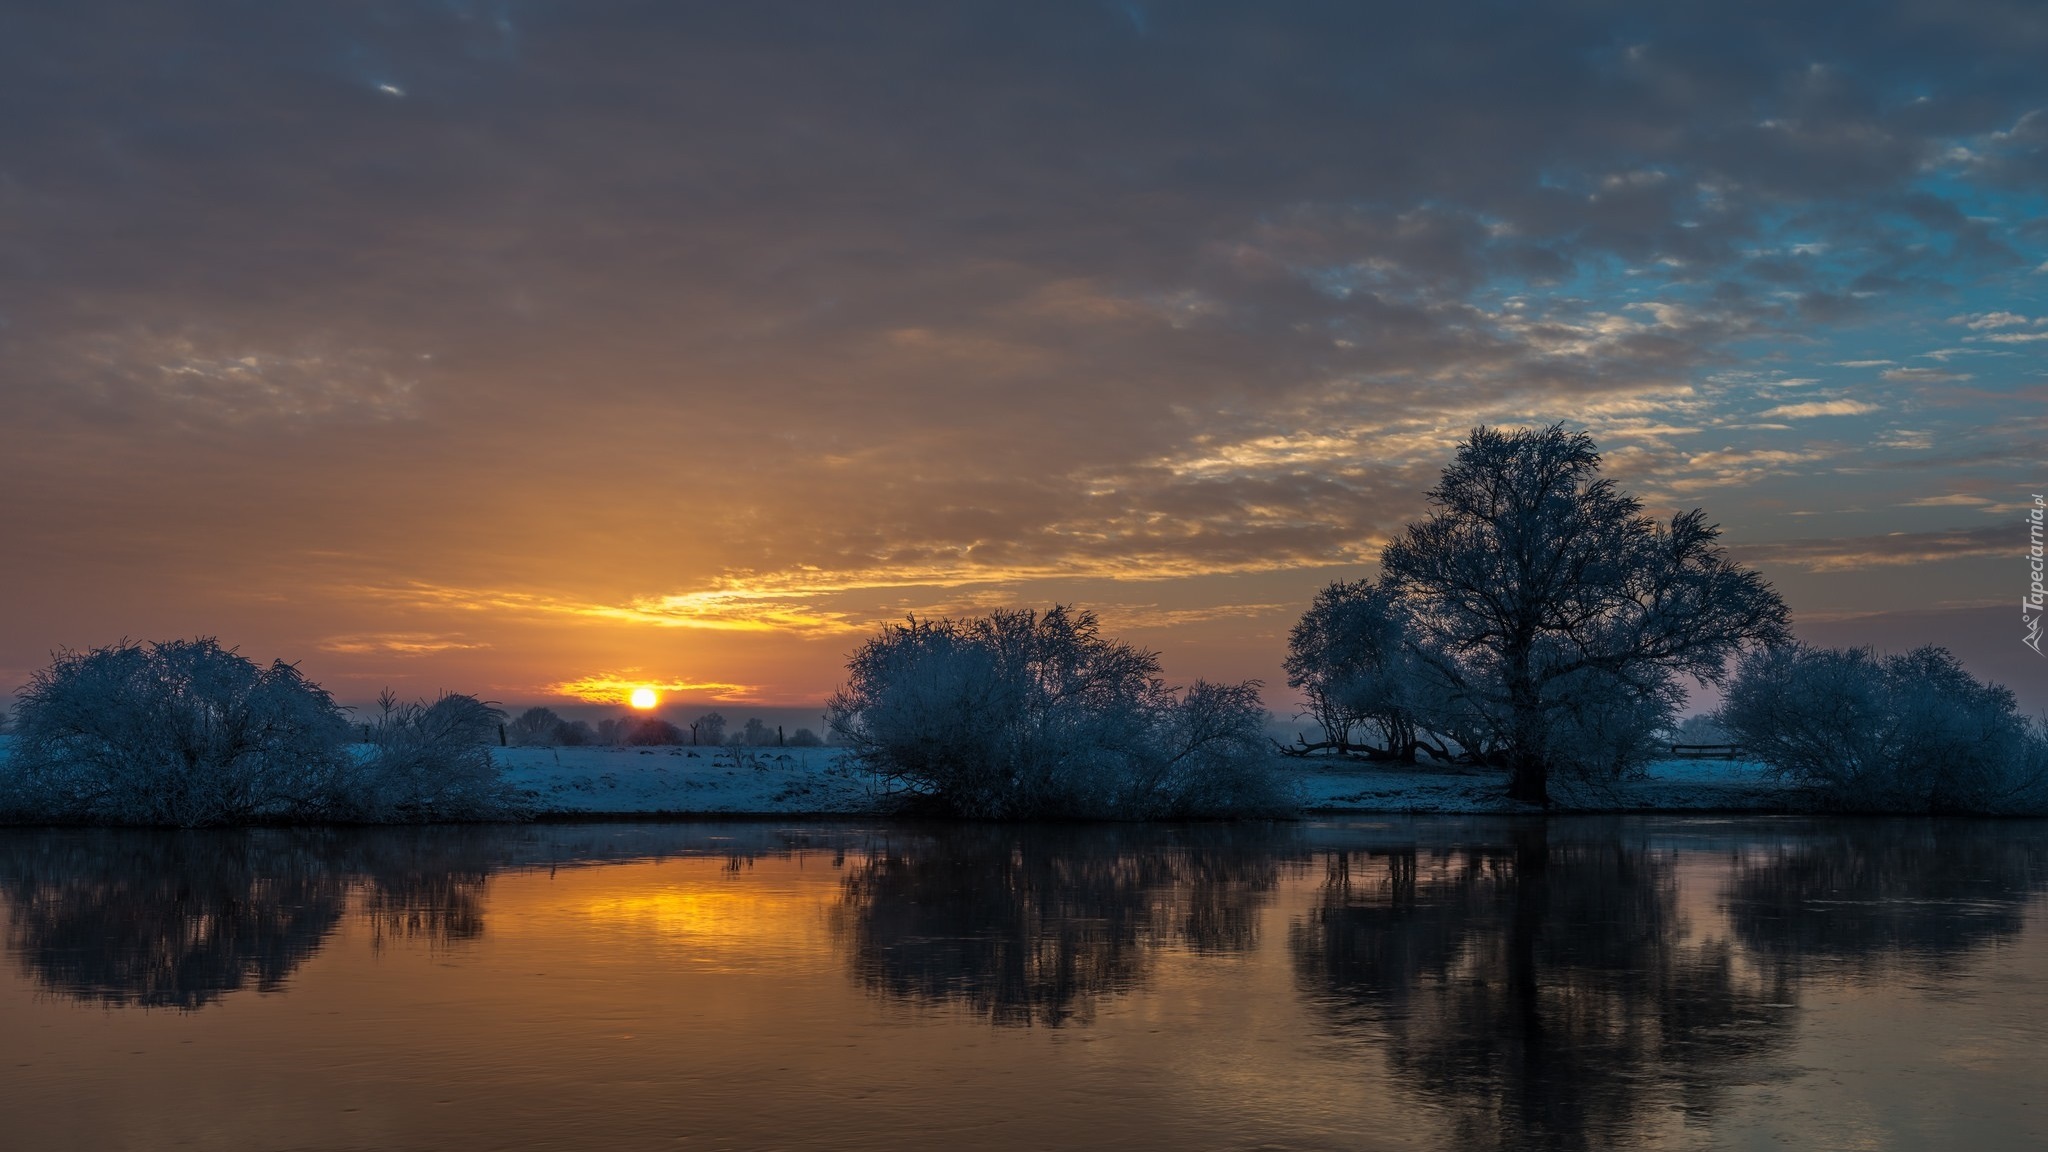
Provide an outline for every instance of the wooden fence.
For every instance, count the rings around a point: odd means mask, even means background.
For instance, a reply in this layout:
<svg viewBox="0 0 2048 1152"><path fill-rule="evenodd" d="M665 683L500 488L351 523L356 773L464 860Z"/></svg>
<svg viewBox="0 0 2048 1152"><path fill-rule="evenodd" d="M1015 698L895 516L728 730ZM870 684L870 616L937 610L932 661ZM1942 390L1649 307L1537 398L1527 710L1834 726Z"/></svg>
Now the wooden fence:
<svg viewBox="0 0 2048 1152"><path fill-rule="evenodd" d="M1669 747L1674 758L1687 759L1716 759L1734 760L1742 758L1743 750L1739 744L1674 744Z"/></svg>

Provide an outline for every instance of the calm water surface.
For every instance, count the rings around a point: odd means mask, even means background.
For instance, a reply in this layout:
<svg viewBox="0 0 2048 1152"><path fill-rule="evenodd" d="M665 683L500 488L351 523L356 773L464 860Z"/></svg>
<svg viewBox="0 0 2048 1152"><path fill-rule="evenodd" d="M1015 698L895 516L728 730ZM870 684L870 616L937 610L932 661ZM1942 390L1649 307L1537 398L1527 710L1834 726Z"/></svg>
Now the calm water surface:
<svg viewBox="0 0 2048 1152"><path fill-rule="evenodd" d="M7 960L0 975L0 1144L12 1148L504 1149L509 1148L2028 1148L2048 1145L2048 825L1619 818L1551 821L1361 820L1264 827L997 828L875 824L720 824L230 833L0 831Z"/></svg>

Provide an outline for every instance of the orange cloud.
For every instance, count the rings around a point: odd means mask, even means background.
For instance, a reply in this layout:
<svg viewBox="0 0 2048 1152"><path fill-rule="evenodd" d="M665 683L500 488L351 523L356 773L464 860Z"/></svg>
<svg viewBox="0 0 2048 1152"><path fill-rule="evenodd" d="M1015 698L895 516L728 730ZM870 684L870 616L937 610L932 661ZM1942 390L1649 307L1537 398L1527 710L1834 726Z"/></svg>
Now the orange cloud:
<svg viewBox="0 0 2048 1152"><path fill-rule="evenodd" d="M758 693L758 686L708 681L651 678L639 675L637 668L599 673L549 685L546 690L553 695L572 698L588 703L626 704L633 689L647 687L662 693L700 693L717 700L745 700Z"/></svg>
<svg viewBox="0 0 2048 1152"><path fill-rule="evenodd" d="M432 634L391 633L339 635L322 640L318 646L324 651L349 655L381 655L405 657L429 655L445 652L490 648L488 643L466 641L462 637Z"/></svg>

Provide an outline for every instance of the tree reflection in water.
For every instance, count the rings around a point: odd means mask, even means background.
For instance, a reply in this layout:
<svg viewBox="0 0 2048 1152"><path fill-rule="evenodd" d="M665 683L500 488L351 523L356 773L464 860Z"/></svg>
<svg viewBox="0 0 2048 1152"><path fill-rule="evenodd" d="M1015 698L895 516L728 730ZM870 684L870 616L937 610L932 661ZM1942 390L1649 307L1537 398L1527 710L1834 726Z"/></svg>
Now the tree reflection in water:
<svg viewBox="0 0 2048 1152"><path fill-rule="evenodd" d="M851 866L833 924L859 982L891 1000L962 1006L999 1024L1056 1026L1090 1020L1099 1001L1141 985L1155 949L1170 945L1208 953L1244 953L1258 946L1257 913L1270 900L1288 850L1288 830L1248 826L1026 828L968 825L886 838Z"/></svg>
<svg viewBox="0 0 2048 1152"><path fill-rule="evenodd" d="M142 832L124 830L75 833L29 841L9 837L0 853L0 886L8 897L10 950L43 985L79 999L193 1010L250 984L272 991L321 945L342 919L347 899L347 878L326 864L322 837L275 833Z"/></svg>
<svg viewBox="0 0 2048 1152"><path fill-rule="evenodd" d="M1743 854L1726 896L1736 937L1761 960L1796 976L1822 966L1832 971L1869 975L1896 963L1933 975L1954 969L1969 954L1995 941L2016 937L2024 925L2027 902L2048 887L2048 844L2036 822L1941 819L1824 821L1797 828L1797 835Z"/></svg>
<svg viewBox="0 0 2048 1152"><path fill-rule="evenodd" d="M378 940L391 936L447 943L473 938L482 931L480 899L489 871L487 842L446 829L337 830L147 831L123 829L0 837L0 890L8 907L8 949L32 978L62 995L110 1004L194 1010L251 985L262 991L276 991L296 968L317 952L341 923L354 890Z"/></svg>
<svg viewBox="0 0 2048 1152"><path fill-rule="evenodd" d="M1293 927L1290 941L1305 994L1361 1052L1382 1049L1404 1090L1441 1103L1454 1121L1454 1145L1463 1148L1587 1148L1612 1146L1672 1106L1696 1115L1710 1112L1723 1085L1757 1076L1761 1058L1784 1044L1790 1034L1785 988L1736 964L1725 941L1686 939L1671 854L1653 852L1612 825L1561 822L1520 826L1490 842L1443 852L1334 853L1328 859L1328 877L1311 911Z"/></svg>
<svg viewBox="0 0 2048 1152"><path fill-rule="evenodd" d="M360 884L360 911L370 922L374 947L394 938L443 946L480 939L484 931L483 899L490 875L501 859L502 833L490 828L460 826L379 830L360 839L350 866Z"/></svg>
<svg viewBox="0 0 2048 1152"><path fill-rule="evenodd" d="M1673 1109L1709 1114L1727 1085L1766 1076L1793 1023L1800 984L1904 966L1935 977L1957 970L1972 952L2021 932L2028 902L2048 887L2048 849L2035 824L1980 821L1770 821L1713 828L1711 850L1691 831L1672 832L1677 848L1652 847L1656 821L1558 819L1546 824L1416 827L1432 848L1344 848L1404 833L1297 826L938 827L598 826L198 832L13 830L0 835L0 881L10 955L42 988L90 1002L196 1010L240 989L276 990L352 915L361 916L374 946L400 941L459 947L485 932L484 895L493 871L557 862L712 857L740 869L757 857L826 851L848 869L832 911L835 933L859 984L887 1000L962 1008L1000 1024L1086 1023L1105 1000L1144 986L1162 949L1234 955L1258 949L1260 919L1286 875L1309 879L1314 894L1288 935L1296 975L1313 1011L1364 1058L1385 1058L1407 1087L1446 1106L1464 1146L1567 1148L1600 1145ZM1695 915L1727 914L1728 929L1688 932L1676 882L1680 855L1727 869L1719 905L1693 904Z"/></svg>

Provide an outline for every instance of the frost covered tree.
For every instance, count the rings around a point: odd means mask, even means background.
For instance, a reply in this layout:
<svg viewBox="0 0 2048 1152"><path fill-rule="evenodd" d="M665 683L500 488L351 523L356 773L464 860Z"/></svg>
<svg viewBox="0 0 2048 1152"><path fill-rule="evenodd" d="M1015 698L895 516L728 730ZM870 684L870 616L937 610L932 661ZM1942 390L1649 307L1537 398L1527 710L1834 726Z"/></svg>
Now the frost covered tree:
<svg viewBox="0 0 2048 1152"><path fill-rule="evenodd" d="M1946 648L1924 647L1903 655L1879 656L1869 650L1788 646L1750 655L1741 662L1715 719L1750 751L1782 775L1811 789L1824 805L1861 810L1917 812L2037 812L2048 808L2048 740L2019 713L2014 693L2004 687L1977 681Z"/></svg>
<svg viewBox="0 0 2048 1152"><path fill-rule="evenodd" d="M328 693L280 660L264 668L209 638L146 644L125 642L84 652L62 651L20 691L17 745L0 784L7 808L48 820L193 826L288 818L315 819L332 816L345 802L354 767L345 749L347 722Z"/></svg>
<svg viewBox="0 0 2048 1152"><path fill-rule="evenodd" d="M1285 666L1289 686L1301 691L1310 715L1323 730L1325 744L1341 752L1362 751L1369 755L1413 762L1421 744L1417 713L1423 667L1416 662L1404 610L1386 591L1367 581L1337 581L1323 588L1291 632ZM1354 734L1377 740L1377 744L1353 744Z"/></svg>
<svg viewBox="0 0 2048 1152"><path fill-rule="evenodd" d="M1779 597L1758 574L1733 562L1718 545L1719 530L1697 509L1660 523L1600 474L1600 458L1590 437L1556 425L1540 430L1474 429L1429 495L1429 518L1408 528L1382 551L1382 585L1407 613L1415 633L1410 648L1448 695L1464 704L1513 773L1510 794L1524 802L1547 803L1551 769L1567 764L1589 724L1614 732L1654 719L1649 731L1668 723L1674 676L1720 683L1726 662L1743 649L1788 640L1787 613Z"/></svg>
<svg viewBox="0 0 2048 1152"><path fill-rule="evenodd" d="M1700 713L1685 717L1670 733L1673 743L1697 745L1726 745L1735 743L1729 732L1717 722L1711 713Z"/></svg>
<svg viewBox="0 0 2048 1152"><path fill-rule="evenodd" d="M888 791L924 807L974 817L1149 817L1274 814L1292 805L1267 752L1256 682L1230 685L1197 682L1179 693L1163 684L1156 654L1102 636L1094 613L1057 606L1046 612L1001 610L965 621L912 619L870 638L849 660L849 681L827 702L829 726Z"/></svg>
<svg viewBox="0 0 2048 1152"><path fill-rule="evenodd" d="M713 711L700 717L689 726L693 743L715 747L724 744L726 720L720 713Z"/></svg>
<svg viewBox="0 0 2048 1152"><path fill-rule="evenodd" d="M546 747L560 744L563 722L559 716L550 709L543 707L533 707L525 710L506 726L510 744L519 747Z"/></svg>

